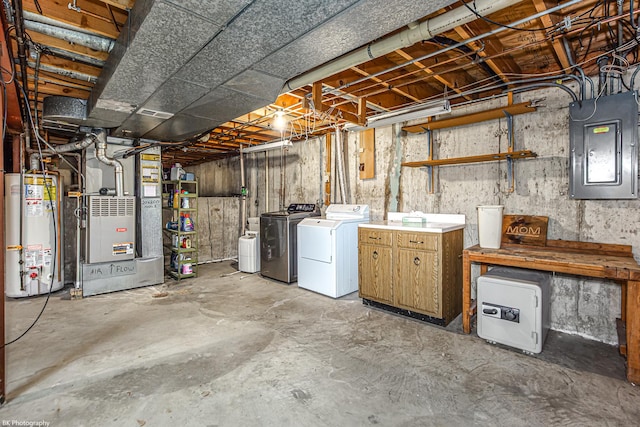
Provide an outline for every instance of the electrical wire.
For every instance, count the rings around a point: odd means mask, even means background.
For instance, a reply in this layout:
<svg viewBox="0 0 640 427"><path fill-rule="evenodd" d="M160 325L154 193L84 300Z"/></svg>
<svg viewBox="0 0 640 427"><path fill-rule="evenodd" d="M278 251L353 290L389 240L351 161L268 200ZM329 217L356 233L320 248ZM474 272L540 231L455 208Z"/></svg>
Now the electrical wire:
<svg viewBox="0 0 640 427"><path fill-rule="evenodd" d="M532 29L522 28L515 27L510 25L501 23L494 21L479 13L475 4L475 0L472 2L474 7L469 6L468 2L464 0L461 0L462 4L470 11L479 18L487 22L501 27L506 28L513 30L527 32L539 32L547 30L557 28L558 24L550 26L539 28Z"/></svg>

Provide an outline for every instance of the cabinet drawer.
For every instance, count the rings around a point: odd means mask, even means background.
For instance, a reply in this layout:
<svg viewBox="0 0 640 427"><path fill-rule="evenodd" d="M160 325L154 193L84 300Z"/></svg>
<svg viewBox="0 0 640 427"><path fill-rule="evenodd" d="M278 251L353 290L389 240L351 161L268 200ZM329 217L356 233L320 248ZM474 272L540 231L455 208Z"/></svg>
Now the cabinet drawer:
<svg viewBox="0 0 640 427"><path fill-rule="evenodd" d="M387 246L391 246L392 242L392 232L390 231L376 229L364 228L359 228L359 242L362 243Z"/></svg>
<svg viewBox="0 0 640 427"><path fill-rule="evenodd" d="M419 232L398 232L396 237L397 239L397 246L404 248L434 251L438 249L438 246L440 235L438 234Z"/></svg>

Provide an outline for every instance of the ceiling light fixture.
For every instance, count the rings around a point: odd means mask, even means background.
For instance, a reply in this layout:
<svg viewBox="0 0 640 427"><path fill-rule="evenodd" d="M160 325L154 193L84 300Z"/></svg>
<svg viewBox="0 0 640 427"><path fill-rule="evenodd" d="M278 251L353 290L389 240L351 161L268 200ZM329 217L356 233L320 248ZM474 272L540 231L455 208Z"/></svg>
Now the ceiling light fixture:
<svg viewBox="0 0 640 427"><path fill-rule="evenodd" d="M277 111L275 114L273 121L273 128L280 131L284 131L287 125L287 121L284 116L284 112L282 111Z"/></svg>
<svg viewBox="0 0 640 427"><path fill-rule="evenodd" d="M368 118L366 126L350 125L345 126L345 129L351 131L357 131L385 126L406 121L430 117L451 112L450 102L446 99L435 103L424 104L412 108L382 113Z"/></svg>
<svg viewBox="0 0 640 427"><path fill-rule="evenodd" d="M255 145L242 149L242 153L260 152L272 150L282 148L288 148L292 146L292 142L287 139L286 140L282 140L270 143Z"/></svg>

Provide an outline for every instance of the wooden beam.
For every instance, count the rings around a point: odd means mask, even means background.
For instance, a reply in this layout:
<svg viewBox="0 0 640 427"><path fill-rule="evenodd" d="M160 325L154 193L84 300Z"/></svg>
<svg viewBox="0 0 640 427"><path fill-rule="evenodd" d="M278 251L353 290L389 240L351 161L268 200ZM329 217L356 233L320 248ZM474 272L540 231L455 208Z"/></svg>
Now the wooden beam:
<svg viewBox="0 0 640 427"><path fill-rule="evenodd" d="M366 124L366 98L363 97L358 99L358 124L362 125Z"/></svg>
<svg viewBox="0 0 640 427"><path fill-rule="evenodd" d="M364 71L357 67L351 67L351 71L352 70L361 75L365 77L369 77L373 81L379 83L386 88L394 92L415 102L419 102L421 100L413 96L406 92L394 87L391 85L385 82L380 78L371 76L370 74Z"/></svg>
<svg viewBox="0 0 640 427"><path fill-rule="evenodd" d="M76 98L87 99L89 92L63 86L52 84L45 84L39 81L38 87L38 91L39 95L50 95L67 96ZM34 82L29 82L29 92L33 93L35 88Z"/></svg>
<svg viewBox="0 0 640 427"><path fill-rule="evenodd" d="M510 80L505 74L505 72L514 73L521 73L520 67L517 64L510 56L503 56L499 58L487 59L484 61L491 69L495 73L505 82L509 82ZM478 52L478 56L485 58L499 54L502 49L498 49L492 46L492 44L499 43L497 37L490 43L485 43L484 46L477 42L467 43L471 48ZM470 33L464 26L457 26L454 30L461 38L463 40L467 40L473 38L474 34Z"/></svg>
<svg viewBox="0 0 640 427"><path fill-rule="evenodd" d="M537 157L537 154L532 152L529 150L522 150L509 153L500 153L480 155L455 158L442 159L408 162L401 163L401 166L410 167L441 166L447 165L462 164L484 162L504 160L509 158L514 160L517 159Z"/></svg>
<svg viewBox="0 0 640 427"><path fill-rule="evenodd" d="M99 0L104 3L118 8L127 11L131 9L134 6L135 0Z"/></svg>
<svg viewBox="0 0 640 427"><path fill-rule="evenodd" d="M322 83L318 81L313 83L312 88L312 96L313 106L315 110L322 112L328 109L322 102L323 98L322 89L323 88Z"/></svg>
<svg viewBox="0 0 640 427"><path fill-rule="evenodd" d="M567 54L558 38L552 38L549 42L553 49L561 66L561 68L566 70L571 68L570 62L568 58ZM533 0L533 3L537 12L542 12L547 10L551 2L547 0ZM544 27L552 27L555 23L550 15L545 15L539 18Z"/></svg>
<svg viewBox="0 0 640 427"><path fill-rule="evenodd" d="M537 108L533 106L528 102L524 102L503 107L478 112L466 115L449 118L445 119L426 122L403 127L402 130L412 133L422 133L428 130L442 129L470 124L505 117L505 113L512 115L517 115L535 111Z"/></svg>
<svg viewBox="0 0 640 427"><path fill-rule="evenodd" d="M7 110L2 112L6 115L6 126L12 131L22 131L22 117L21 112L20 97L15 83L10 84L8 83L3 85L6 89L4 93L6 97L2 104L7 106ZM1 74L3 81L10 81L12 71L16 70L9 54L9 45L5 37L7 33L3 30L0 35L0 63L2 70ZM2 387L4 391L4 377L0 378L3 382ZM4 358L0 363L4 365ZM1 277L0 280L4 280L4 276Z"/></svg>
<svg viewBox="0 0 640 427"><path fill-rule="evenodd" d="M74 26L87 32L100 35L114 39L118 38L119 32L111 22L106 5L102 5L88 2L84 2L80 5L83 9L90 13L102 16L103 20L98 18L74 11L68 9L68 1L55 1L53 0L45 1L39 0L42 11L42 15L63 23ZM24 10L34 13L39 14L38 10L35 5L34 0L23 0L23 6ZM114 14L118 23L122 25L126 21L128 14L121 10L114 10Z"/></svg>
<svg viewBox="0 0 640 427"><path fill-rule="evenodd" d="M461 90L457 88L455 83L448 80L441 75L434 73L434 71L419 61L415 61L412 65L413 65L429 75L450 89L459 94L463 94ZM394 51L408 61L414 60L414 58L403 50L401 49ZM472 100L470 96L465 95L464 98L468 100Z"/></svg>

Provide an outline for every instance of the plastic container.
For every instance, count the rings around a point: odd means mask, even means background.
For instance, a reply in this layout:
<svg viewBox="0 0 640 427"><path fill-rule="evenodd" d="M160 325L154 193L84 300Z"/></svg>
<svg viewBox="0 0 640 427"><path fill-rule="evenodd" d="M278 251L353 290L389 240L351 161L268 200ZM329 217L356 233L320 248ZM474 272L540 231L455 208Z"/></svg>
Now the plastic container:
<svg viewBox="0 0 640 427"><path fill-rule="evenodd" d="M178 208L180 205L180 198L178 190L175 190L173 197L173 201L172 206L176 208Z"/></svg>
<svg viewBox="0 0 640 427"><path fill-rule="evenodd" d="M194 231L195 228L192 220L189 215L190 214L183 214L181 217L181 231L188 232Z"/></svg>
<svg viewBox="0 0 640 427"><path fill-rule="evenodd" d="M500 248L502 232L503 205L491 205L489 206L478 206L478 224L479 244L480 248L498 249Z"/></svg>
<svg viewBox="0 0 640 427"><path fill-rule="evenodd" d="M180 163L176 163L171 169L170 174L170 178L172 181L176 181L181 179L181 177L185 172Z"/></svg>

